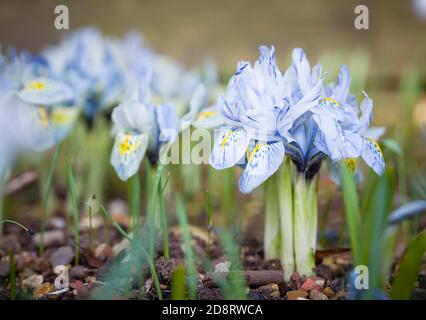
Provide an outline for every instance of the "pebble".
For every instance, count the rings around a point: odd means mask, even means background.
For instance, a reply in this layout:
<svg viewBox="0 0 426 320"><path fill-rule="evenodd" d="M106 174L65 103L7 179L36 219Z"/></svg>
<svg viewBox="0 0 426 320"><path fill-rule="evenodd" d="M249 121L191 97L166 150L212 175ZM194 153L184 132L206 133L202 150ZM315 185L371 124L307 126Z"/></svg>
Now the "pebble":
<svg viewBox="0 0 426 320"><path fill-rule="evenodd" d="M69 273L71 279L83 279L87 277L88 275L88 269L85 267L80 265L76 265L71 268Z"/></svg>
<svg viewBox="0 0 426 320"><path fill-rule="evenodd" d="M308 278L302 285L300 289L308 292L312 290L318 290L318 291L322 289L322 286L317 283L315 279L316 278ZM325 283L323 282L322 282L323 284Z"/></svg>
<svg viewBox="0 0 426 320"><path fill-rule="evenodd" d="M36 257L30 264L30 268L35 271L38 272L50 272L50 265L47 259L43 257Z"/></svg>
<svg viewBox="0 0 426 320"><path fill-rule="evenodd" d="M74 253L73 249L69 246L65 246L67 247L62 247L58 249L51 255L49 259L52 266L53 267L55 267L59 265L64 265L68 264L72 261L74 257Z"/></svg>
<svg viewBox="0 0 426 320"><path fill-rule="evenodd" d="M118 256L118 255L122 250L126 250L130 245L130 243L128 239L124 238L122 241L114 245L112 249L113 251L114 257Z"/></svg>
<svg viewBox="0 0 426 320"><path fill-rule="evenodd" d="M324 294L326 294L328 298L332 297L336 294L335 293L332 289L331 287L327 287L323 290Z"/></svg>
<svg viewBox="0 0 426 320"><path fill-rule="evenodd" d="M9 272L9 257L7 256L5 256L1 258L0 263L0 275L1 277L5 277L8 276Z"/></svg>
<svg viewBox="0 0 426 320"><path fill-rule="evenodd" d="M45 296L47 296L48 293L55 291L55 289L54 285L48 282L45 282L36 288L33 293L34 298L39 299Z"/></svg>
<svg viewBox="0 0 426 320"><path fill-rule="evenodd" d="M305 298L309 295L308 294L306 291L298 290L292 290L294 291L289 291L286 293L287 299L288 300L298 300L300 298Z"/></svg>
<svg viewBox="0 0 426 320"><path fill-rule="evenodd" d="M50 247L56 245L63 245L65 242L65 235L64 231L60 230L49 230L51 231L46 231L44 234L44 243L45 247ZM40 245L41 233L37 233L33 235L32 241L34 245L38 246Z"/></svg>
<svg viewBox="0 0 426 320"><path fill-rule="evenodd" d="M36 289L37 287L42 285L44 279L42 275L31 275L23 280L21 284L21 287L24 293L27 293L28 291Z"/></svg>
<svg viewBox="0 0 426 320"><path fill-rule="evenodd" d="M231 266L231 262L227 261L223 262L222 262L215 265L215 271L213 272L229 272L230 266Z"/></svg>
<svg viewBox="0 0 426 320"><path fill-rule="evenodd" d="M315 289L310 291L309 298L312 300L328 300L328 299L327 295Z"/></svg>
<svg viewBox="0 0 426 320"><path fill-rule="evenodd" d="M95 252L95 257L101 260L104 260L108 258L112 258L114 255L113 250L110 245L106 244L107 243L103 243L96 247Z"/></svg>
<svg viewBox="0 0 426 320"><path fill-rule="evenodd" d="M267 284L269 285L264 285L256 289L256 292L267 298L271 299L276 300L280 298L280 292L278 284Z"/></svg>

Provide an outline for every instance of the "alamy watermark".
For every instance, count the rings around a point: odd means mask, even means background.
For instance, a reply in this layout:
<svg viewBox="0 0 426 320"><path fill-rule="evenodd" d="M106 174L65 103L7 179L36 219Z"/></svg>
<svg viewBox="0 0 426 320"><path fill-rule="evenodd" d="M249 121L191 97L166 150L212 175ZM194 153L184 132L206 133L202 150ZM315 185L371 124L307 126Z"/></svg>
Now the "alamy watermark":
<svg viewBox="0 0 426 320"><path fill-rule="evenodd" d="M69 28L69 10L67 6L65 5L57 5L54 10L54 12L56 16L54 21L54 25L57 30L68 30Z"/></svg>
<svg viewBox="0 0 426 320"><path fill-rule="evenodd" d="M354 27L358 30L368 30L369 28L369 8L365 5L357 5L354 10L354 12L356 16L354 20Z"/></svg>

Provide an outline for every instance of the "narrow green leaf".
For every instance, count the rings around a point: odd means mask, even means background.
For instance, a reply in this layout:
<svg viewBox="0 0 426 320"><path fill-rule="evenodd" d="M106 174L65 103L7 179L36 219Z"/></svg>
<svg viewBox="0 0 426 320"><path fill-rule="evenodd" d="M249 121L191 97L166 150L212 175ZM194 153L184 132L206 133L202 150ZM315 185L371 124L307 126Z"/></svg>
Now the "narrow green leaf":
<svg viewBox="0 0 426 320"><path fill-rule="evenodd" d="M75 265L79 265L79 249L80 251L79 242L79 214L78 207L77 192L76 183L71 164L69 162L67 165L67 170L68 184L71 200L73 212L74 231L75 251Z"/></svg>
<svg viewBox="0 0 426 320"><path fill-rule="evenodd" d="M197 297L197 274L194 254L192 248L192 238L187 217L187 213L182 199L181 199L180 195L176 195L176 213L177 217L182 233L184 253L185 255L185 262L187 274L189 290L190 298L194 301Z"/></svg>
<svg viewBox="0 0 426 320"><path fill-rule="evenodd" d="M56 147L53 157L50 164L47 181L44 192L43 199L40 226L40 239L39 254L40 256L44 255L44 235L47 216L47 212L48 202L52 186L53 177L54 173L58 160L62 145L60 142Z"/></svg>
<svg viewBox="0 0 426 320"><path fill-rule="evenodd" d="M408 246L399 266L398 273L394 281L391 291L390 295L392 299L399 300L406 300L410 298L414 285L421 267L422 261L423 256L426 250L426 231L424 231L419 234L412 240Z"/></svg>
<svg viewBox="0 0 426 320"><path fill-rule="evenodd" d="M174 300L184 300L186 296L185 274L185 270L184 266L180 265L178 265L173 272L171 290L171 299Z"/></svg>
<svg viewBox="0 0 426 320"><path fill-rule="evenodd" d="M341 165L341 171L343 194L345 210L346 223L347 223L351 243L353 260L355 265L359 265L361 262L361 220L359 204L355 181L354 180L353 175L349 168L345 165Z"/></svg>

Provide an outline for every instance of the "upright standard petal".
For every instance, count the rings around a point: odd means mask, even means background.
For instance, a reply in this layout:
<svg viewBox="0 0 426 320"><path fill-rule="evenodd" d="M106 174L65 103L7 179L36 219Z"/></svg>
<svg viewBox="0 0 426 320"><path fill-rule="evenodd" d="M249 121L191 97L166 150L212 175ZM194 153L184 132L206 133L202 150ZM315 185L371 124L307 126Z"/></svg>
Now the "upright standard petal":
<svg viewBox="0 0 426 320"><path fill-rule="evenodd" d="M366 164L374 170L376 174L380 175L383 174L385 167L385 163L381 149L379 145L375 140L368 138L364 138L363 142L364 142L363 150L361 155Z"/></svg>
<svg viewBox="0 0 426 320"><path fill-rule="evenodd" d="M298 84L303 94L306 94L310 90L312 85L311 80L311 69L310 64L305 54L303 49L299 48L295 48L292 53L292 60L297 74Z"/></svg>
<svg viewBox="0 0 426 320"><path fill-rule="evenodd" d="M159 138L160 142L165 143L173 143L177 137L181 128L180 129L181 122L177 114L176 114L174 105L170 103L165 104L156 106L155 110L157 116L157 120L160 132L159 133Z"/></svg>
<svg viewBox="0 0 426 320"><path fill-rule="evenodd" d="M249 144L249 139L245 130L243 129L238 129L234 130L228 127L217 130L217 135L215 138L214 146L210 158L210 165L216 169L225 169L233 166L243 158Z"/></svg>
<svg viewBox="0 0 426 320"><path fill-rule="evenodd" d="M257 142L248 154L247 164L239 181L239 188L242 193L250 193L255 188L265 181L278 170L284 159L285 149L283 142L267 143Z"/></svg>
<svg viewBox="0 0 426 320"><path fill-rule="evenodd" d="M364 96L365 96L360 106L361 112L360 122L358 127L357 132L361 134L364 134L370 125L372 118L373 106L373 102L365 92L364 91Z"/></svg>
<svg viewBox="0 0 426 320"><path fill-rule="evenodd" d="M146 151L149 140L149 134L147 133L135 135L129 134L122 131L119 131L116 137L111 157L111 163L115 170L119 178L123 181L127 181L132 176L137 173Z"/></svg>
<svg viewBox="0 0 426 320"><path fill-rule="evenodd" d="M342 65L340 69L337 81L334 88L334 98L342 103L346 102L347 99L349 95L349 91L351 82L351 78L348 67L346 65Z"/></svg>

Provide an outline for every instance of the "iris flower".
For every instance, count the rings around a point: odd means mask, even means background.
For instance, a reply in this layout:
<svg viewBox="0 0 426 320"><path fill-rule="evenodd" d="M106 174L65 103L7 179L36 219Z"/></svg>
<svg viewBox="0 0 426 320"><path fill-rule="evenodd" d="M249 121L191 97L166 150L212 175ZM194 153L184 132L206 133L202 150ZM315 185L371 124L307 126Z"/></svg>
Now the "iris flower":
<svg viewBox="0 0 426 320"><path fill-rule="evenodd" d="M380 128L369 128L372 116L373 103L365 92L362 104L358 107L355 97L349 93L349 89L351 80L349 72L346 66L342 66L336 83L323 88L319 103L305 115L309 118L299 127L294 127L291 131L296 140L292 144L293 160L300 171L306 171L308 177L312 177L317 171L321 160L328 156L333 163L343 161L353 163L357 157L361 157L379 175L383 173L384 167L384 161L380 148L375 139L382 134L384 129ZM294 73L297 79L293 92L293 96L297 96L306 92L312 88L322 66L316 65L312 69L302 49L295 49L292 54Z"/></svg>
<svg viewBox="0 0 426 320"><path fill-rule="evenodd" d="M243 173L240 179L239 185L241 193L249 193L276 172L282 163L286 152L285 144L294 140L289 133L294 124L303 117L306 112L315 105L320 95L322 84L320 77L301 99L295 101L291 95L289 84L292 79L288 71L283 76L276 65L274 47L260 46L260 56L253 67L247 62L243 61L239 63L236 71L229 82L226 96L220 96L217 105L227 124L218 130L209 163L216 169L225 169L240 163L244 168Z"/></svg>
<svg viewBox="0 0 426 320"><path fill-rule="evenodd" d="M115 106L122 101L126 86L126 69L120 48L111 40L104 38L98 30L91 28L87 28L77 31L64 39L59 45L47 48L41 54L46 64L46 71L50 77L60 79L75 90L75 104L84 111L86 117L90 123L99 111Z"/></svg>

